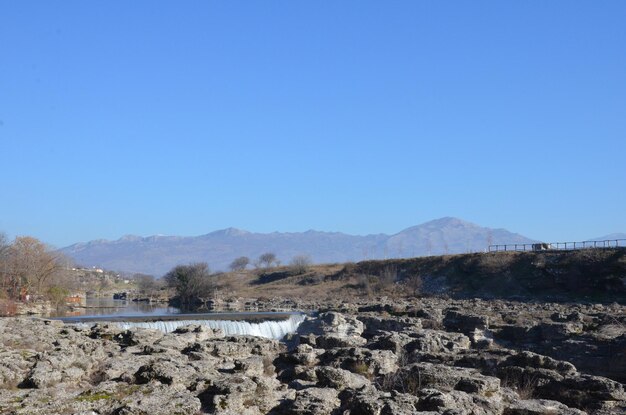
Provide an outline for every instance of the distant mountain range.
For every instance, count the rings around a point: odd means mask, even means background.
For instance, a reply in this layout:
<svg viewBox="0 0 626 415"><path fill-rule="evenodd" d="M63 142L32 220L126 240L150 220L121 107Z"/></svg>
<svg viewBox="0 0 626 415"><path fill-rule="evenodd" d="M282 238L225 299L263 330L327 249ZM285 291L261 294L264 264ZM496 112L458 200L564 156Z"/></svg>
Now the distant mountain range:
<svg viewBox="0 0 626 415"><path fill-rule="evenodd" d="M231 260L241 256L246 256L254 260L264 253L273 252L286 265L295 255L308 255L314 263L330 263L378 259L473 252L485 250L489 244L522 243L533 243L532 239L501 229L486 228L456 218L446 217L408 228L394 235L379 234L362 236L333 232L308 231L297 233L254 233L233 228L225 229L194 237L168 236L154 236L144 237L129 235L114 241L98 240L76 244L60 249L63 253L74 259L79 265L133 273L144 273L161 276L175 265L201 261L208 263L212 270L227 270Z"/></svg>

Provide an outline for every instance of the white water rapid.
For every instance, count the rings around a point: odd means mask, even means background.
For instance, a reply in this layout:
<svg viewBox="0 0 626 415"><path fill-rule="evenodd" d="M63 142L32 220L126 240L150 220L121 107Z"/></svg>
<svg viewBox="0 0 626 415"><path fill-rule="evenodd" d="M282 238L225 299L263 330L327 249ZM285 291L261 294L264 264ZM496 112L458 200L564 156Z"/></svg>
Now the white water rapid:
<svg viewBox="0 0 626 415"><path fill-rule="evenodd" d="M305 320L306 316L303 314L294 314L285 320L270 320L257 323L238 320L176 320L145 322L117 322L116 324L124 329L129 329L135 327L157 329L167 333L171 332L182 326L191 325L202 325L223 330L226 335L248 335L280 340L287 334L295 332L300 324Z"/></svg>

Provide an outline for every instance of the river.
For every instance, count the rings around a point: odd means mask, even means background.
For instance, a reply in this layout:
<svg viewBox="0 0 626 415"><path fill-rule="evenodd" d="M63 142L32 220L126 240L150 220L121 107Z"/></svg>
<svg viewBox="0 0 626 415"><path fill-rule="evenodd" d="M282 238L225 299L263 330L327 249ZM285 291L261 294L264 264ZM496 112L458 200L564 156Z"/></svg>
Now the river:
<svg viewBox="0 0 626 415"><path fill-rule="evenodd" d="M144 316L178 314L181 312L178 308L169 306L165 304L161 304L142 302L136 302L124 300L118 300L111 298L97 297L91 298L87 297L84 307L78 307L70 309L60 309L47 315L47 317L70 317L93 316L133 316L137 317Z"/></svg>

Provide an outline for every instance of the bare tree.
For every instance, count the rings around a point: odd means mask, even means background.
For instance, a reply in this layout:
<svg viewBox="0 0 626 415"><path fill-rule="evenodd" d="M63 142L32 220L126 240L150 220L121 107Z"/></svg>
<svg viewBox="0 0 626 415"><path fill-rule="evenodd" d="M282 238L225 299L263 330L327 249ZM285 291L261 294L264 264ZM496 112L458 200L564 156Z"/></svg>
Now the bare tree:
<svg viewBox="0 0 626 415"><path fill-rule="evenodd" d="M160 286L159 281L156 280L154 276L150 275L142 274L135 274L134 278L137 284L137 289L140 294L147 297L151 300L154 296L158 295L158 291L160 290Z"/></svg>
<svg viewBox="0 0 626 415"><path fill-rule="evenodd" d="M8 252L10 245L8 238L5 233L1 232L0 233L0 261L3 259Z"/></svg>
<svg viewBox="0 0 626 415"><path fill-rule="evenodd" d="M10 244L7 237L5 233L0 232L0 297L8 294L8 290L10 286L11 279L8 273L8 255Z"/></svg>
<svg viewBox="0 0 626 415"><path fill-rule="evenodd" d="M11 280L11 288L13 296L19 296L33 294L41 294L44 283L63 267L59 263L60 258L49 250L47 246L35 238L26 236L24 237L17 237L8 250L7 259L7 263L8 275Z"/></svg>
<svg viewBox="0 0 626 415"><path fill-rule="evenodd" d="M242 271L249 265L250 261L249 257L243 256L235 259L231 262L230 267L231 271Z"/></svg>
<svg viewBox="0 0 626 415"><path fill-rule="evenodd" d="M279 263L275 254L270 252L268 252L263 254L258 258L257 262L258 266L265 268L268 268Z"/></svg>
<svg viewBox="0 0 626 415"><path fill-rule="evenodd" d="M297 275L303 274L307 272L312 263L311 258L307 255L298 255L293 257L290 263L290 266L293 273Z"/></svg>
<svg viewBox="0 0 626 415"><path fill-rule="evenodd" d="M215 288L215 282L212 277L207 263L194 263L189 265L178 265L168 272L164 277L164 279L168 286L175 289L177 297L182 305L186 307L192 307L199 303L203 302L203 299L209 297Z"/></svg>

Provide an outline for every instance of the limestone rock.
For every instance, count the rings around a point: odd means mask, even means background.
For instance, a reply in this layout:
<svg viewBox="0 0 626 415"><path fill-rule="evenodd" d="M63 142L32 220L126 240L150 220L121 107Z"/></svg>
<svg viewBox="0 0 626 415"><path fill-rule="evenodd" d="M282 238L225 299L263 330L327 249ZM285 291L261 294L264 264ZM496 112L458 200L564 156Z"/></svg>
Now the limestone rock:
<svg viewBox="0 0 626 415"><path fill-rule="evenodd" d="M347 370L326 366L316 369L316 374L318 381L318 385L321 387L328 387L340 390L349 389L360 389L370 384L370 381L362 375L355 374Z"/></svg>
<svg viewBox="0 0 626 415"><path fill-rule="evenodd" d="M287 406L285 414L302 415L331 415L339 407L341 403L338 397L338 392L336 389L328 388L308 388L296 392L295 399Z"/></svg>
<svg viewBox="0 0 626 415"><path fill-rule="evenodd" d="M319 336L328 335L343 338L360 337L364 329L364 324L355 317L347 316L334 312L327 312L321 314L316 318L306 320L298 327L298 334L305 335L312 334Z"/></svg>
<svg viewBox="0 0 626 415"><path fill-rule="evenodd" d="M543 415L547 414L562 415L584 415L585 412L575 409L570 408L560 402L540 399L533 399L527 400L518 401L504 409L503 415Z"/></svg>

